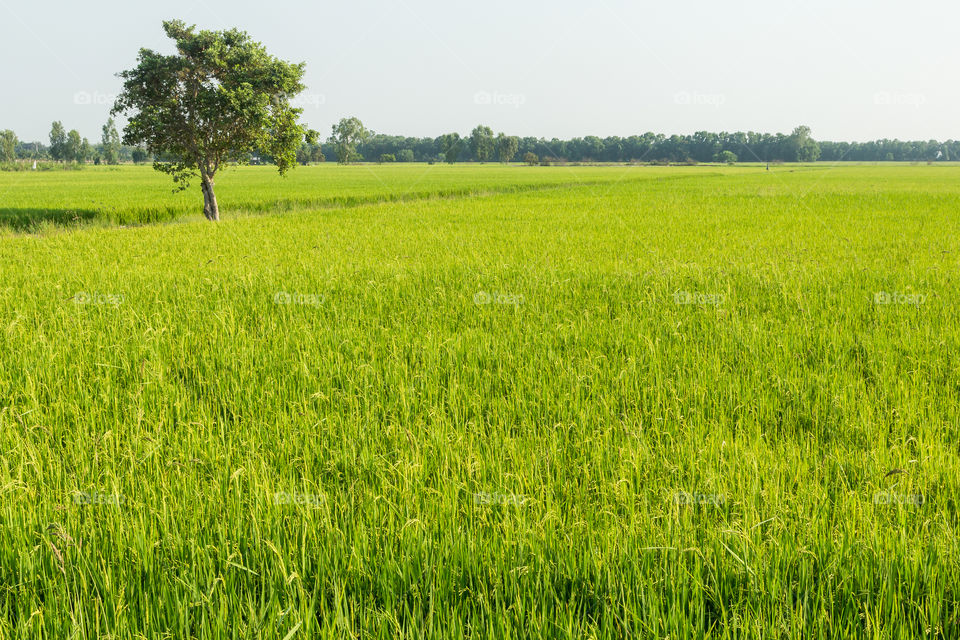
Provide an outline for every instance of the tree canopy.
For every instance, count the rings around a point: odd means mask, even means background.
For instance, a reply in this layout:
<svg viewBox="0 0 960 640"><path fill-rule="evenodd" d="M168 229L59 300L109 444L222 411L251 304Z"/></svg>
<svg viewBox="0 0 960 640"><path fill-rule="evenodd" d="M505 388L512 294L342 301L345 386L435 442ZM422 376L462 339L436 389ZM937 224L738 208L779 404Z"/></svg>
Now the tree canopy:
<svg viewBox="0 0 960 640"><path fill-rule="evenodd" d="M514 161L532 152L544 163L583 162L687 163L702 162L759 162L862 161L934 162L960 159L960 140L920 140L908 141L889 139L861 142L839 142L814 139L808 127L800 126L790 133L718 132L700 131L685 135L667 135L648 132L639 135L554 139L497 135L489 160ZM364 158L375 161L385 155L393 155L397 162L430 162L444 159L443 137L414 137L374 133L364 129L364 135L353 138L350 147L350 161ZM60 146L46 144L18 140L13 131L8 135L15 148L14 160L61 159L68 135L61 123L54 127L62 138ZM319 144L312 142L301 144L294 155L301 164L337 159L338 137L332 136L329 141ZM472 135L462 142L458 160L484 161L474 150ZM272 160L264 149L253 149L239 161L263 162ZM119 162L132 161L137 146L119 145ZM110 158L110 148L98 142L91 150L100 160Z"/></svg>
<svg viewBox="0 0 960 640"><path fill-rule="evenodd" d="M297 122L301 111L291 106L290 100L303 90L304 64L291 64L269 55L263 46L244 32L234 29L223 31L198 30L178 20L163 22L165 33L175 42L177 54L166 55L147 49L140 49L136 68L118 74L125 82L113 108L113 114L130 114L123 136L124 144L145 147L149 153L168 159L154 164L156 169L169 173L180 188L186 188L190 179L199 175L204 198L204 214L208 219L219 220L219 211L214 192L214 178L219 170L230 163L244 162L252 151L262 150L271 157L282 175L296 164L296 152L309 133Z"/></svg>
<svg viewBox="0 0 960 640"><path fill-rule="evenodd" d="M370 137L371 133L367 130L359 119L355 117L341 119L338 124L332 126L332 134L328 142L334 145L339 164L347 164L362 157L357 151L357 146Z"/></svg>
<svg viewBox="0 0 960 640"><path fill-rule="evenodd" d="M482 163L487 161L494 151L495 141L492 130L489 126L479 125L473 129L470 139L470 146L475 158Z"/></svg>

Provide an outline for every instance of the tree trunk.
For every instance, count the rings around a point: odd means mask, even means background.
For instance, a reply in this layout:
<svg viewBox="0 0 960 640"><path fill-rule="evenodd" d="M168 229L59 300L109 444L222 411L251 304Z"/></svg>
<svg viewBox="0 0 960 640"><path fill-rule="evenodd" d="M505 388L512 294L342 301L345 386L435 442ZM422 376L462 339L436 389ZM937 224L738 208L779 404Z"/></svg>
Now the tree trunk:
<svg viewBox="0 0 960 640"><path fill-rule="evenodd" d="M204 198L204 214L207 219L211 221L219 221L219 210L214 190L214 184L213 180L207 177L203 177L201 186Z"/></svg>

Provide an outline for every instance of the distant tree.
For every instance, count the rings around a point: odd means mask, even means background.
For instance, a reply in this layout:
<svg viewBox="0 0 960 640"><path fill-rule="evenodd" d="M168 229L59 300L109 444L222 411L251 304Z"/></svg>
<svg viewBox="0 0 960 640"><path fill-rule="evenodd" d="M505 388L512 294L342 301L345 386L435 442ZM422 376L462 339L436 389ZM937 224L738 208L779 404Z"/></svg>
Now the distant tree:
<svg viewBox="0 0 960 640"><path fill-rule="evenodd" d="M64 155L64 159L69 162L81 162L82 144L82 139L78 131L72 129L68 134L67 138L66 149Z"/></svg>
<svg viewBox="0 0 960 640"><path fill-rule="evenodd" d="M16 161L18 141L16 134L11 130L4 130L0 132L0 162L11 162Z"/></svg>
<svg viewBox="0 0 960 640"><path fill-rule="evenodd" d="M702 162L720 161L716 159L723 149L721 139L719 134L703 131L699 131L690 136L689 150L690 156L695 160Z"/></svg>
<svg viewBox="0 0 960 640"><path fill-rule="evenodd" d="M509 163L517 153L519 148L519 139L515 136L510 136L500 133L497 138L496 143L496 147L499 160L502 163Z"/></svg>
<svg viewBox="0 0 960 640"><path fill-rule="evenodd" d="M81 164L86 164L91 158L93 154L93 148L88 139L84 137L82 140L80 147L80 152L78 160Z"/></svg>
<svg viewBox="0 0 960 640"><path fill-rule="evenodd" d="M66 159L65 155L67 151L67 133L61 122L55 121L52 125L51 131L49 136L50 142L49 153L51 158L56 161L62 161Z"/></svg>
<svg viewBox="0 0 960 640"><path fill-rule="evenodd" d="M332 129L332 135L328 141L335 146L339 164L348 164L352 161L360 159L357 149L358 145L365 141L371 134L357 117L342 118Z"/></svg>
<svg viewBox="0 0 960 640"><path fill-rule="evenodd" d="M120 137L112 117L107 120L102 129L101 148L104 161L108 164L115 165L119 163L120 146Z"/></svg>
<svg viewBox="0 0 960 640"><path fill-rule="evenodd" d="M453 164L457 162L464 146L464 142L459 133L450 133L440 136L437 140L437 145L445 161L449 164Z"/></svg>
<svg viewBox="0 0 960 640"><path fill-rule="evenodd" d="M254 150L261 149L270 154L282 176L296 164L296 151L305 139L315 137L297 122L302 110L291 107L290 100L303 90L304 65L288 63L268 54L262 44L255 42L244 32L234 29L223 31L196 30L176 20L162 23L166 35L176 42L177 54L168 56L146 49L140 49L137 68L119 74L125 83L113 109L113 114L133 112L124 131L124 142L129 145L144 146L148 152L169 160L154 163L154 168L169 174L180 189L185 189L190 179L199 174L204 201L204 214L208 220L219 220L219 210L214 190L214 180L218 171L230 164L245 161Z"/></svg>
<svg viewBox="0 0 960 640"><path fill-rule="evenodd" d="M298 162L302 165L306 165L312 162L325 162L326 159L322 151L321 145L311 142L304 142L297 151L296 157Z"/></svg>
<svg viewBox="0 0 960 640"><path fill-rule="evenodd" d="M604 144L603 140L596 136L587 136L582 140L585 148L585 158L583 159L596 161L601 160L604 152Z"/></svg>
<svg viewBox="0 0 960 640"><path fill-rule="evenodd" d="M144 149L140 147L135 147L131 153L132 159L135 164L141 164L147 161L149 157L148 152Z"/></svg>
<svg viewBox="0 0 960 640"><path fill-rule="evenodd" d="M39 159L47 156L48 149L39 142L35 142L29 143L17 140L16 135L10 130L9 135L15 140L15 157L21 159ZM4 135L0 133L0 140Z"/></svg>
<svg viewBox="0 0 960 640"><path fill-rule="evenodd" d="M470 139L470 147L476 159L482 163L486 162L495 150L495 142L493 132L491 128L483 125L479 125L473 129Z"/></svg>
<svg viewBox="0 0 960 640"><path fill-rule="evenodd" d="M397 154L397 160L400 162L415 162L415 157L413 149L401 149Z"/></svg>
<svg viewBox="0 0 960 640"><path fill-rule="evenodd" d="M380 154L379 162L381 163L392 162L396 162L396 158L394 154L385 154Z"/></svg>
<svg viewBox="0 0 960 640"><path fill-rule="evenodd" d="M716 162L728 164L734 164L737 162L738 158L736 154L729 150L725 150L716 154L713 159Z"/></svg>
<svg viewBox="0 0 960 640"><path fill-rule="evenodd" d="M810 127L805 126L797 126L787 140L787 159L799 162L815 162L820 156L820 148L816 141L812 139Z"/></svg>
<svg viewBox="0 0 960 640"><path fill-rule="evenodd" d="M524 154L524 162L530 166L534 166L538 164L539 160L538 156L532 152L528 152Z"/></svg>

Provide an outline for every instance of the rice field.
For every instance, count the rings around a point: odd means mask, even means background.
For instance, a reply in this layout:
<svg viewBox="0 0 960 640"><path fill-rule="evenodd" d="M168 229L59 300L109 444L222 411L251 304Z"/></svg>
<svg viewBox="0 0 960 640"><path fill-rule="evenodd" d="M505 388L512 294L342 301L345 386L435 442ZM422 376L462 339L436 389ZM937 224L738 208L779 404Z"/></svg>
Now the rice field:
<svg viewBox="0 0 960 640"><path fill-rule="evenodd" d="M239 168L217 181L224 222L201 222L197 191L171 196L167 178L140 167L0 176L0 360L0 638L955 638L960 637L960 450L960 166L528 167L388 165L298 168L287 180L262 167Z"/></svg>
<svg viewBox="0 0 960 640"><path fill-rule="evenodd" d="M292 210L311 210L395 201L501 193L587 184L615 182L641 172L639 167L572 166L551 168L486 165L358 165L346 167L328 164L298 167L282 177L271 167L257 166L236 167L220 173L216 181L221 208L234 214L272 214ZM21 232L37 232L53 226L127 225L201 218L202 197L197 179L187 191L173 192L173 181L149 167L127 165L71 171L23 172L0 174L0 225ZM662 169L643 167L643 176L665 175Z"/></svg>

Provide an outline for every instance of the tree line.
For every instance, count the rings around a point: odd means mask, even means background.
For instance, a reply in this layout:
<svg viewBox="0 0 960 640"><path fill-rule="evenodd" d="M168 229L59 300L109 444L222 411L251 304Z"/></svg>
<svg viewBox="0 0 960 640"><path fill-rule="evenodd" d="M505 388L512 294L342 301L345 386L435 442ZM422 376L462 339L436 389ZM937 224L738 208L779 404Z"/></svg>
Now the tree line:
<svg viewBox="0 0 960 640"><path fill-rule="evenodd" d="M124 162L146 163L150 155L142 148L122 144L119 132L113 118L109 118L102 128L100 142L91 144L87 137L83 137L74 129L68 132L60 120L52 123L47 143L21 141L13 130L0 130L0 163L13 163L17 161L47 161L80 165L89 163L114 165Z"/></svg>
<svg viewBox="0 0 960 640"><path fill-rule="evenodd" d="M603 162L621 163L640 162L655 164L725 162L901 161L922 162L960 160L960 141L907 141L884 139L865 142L815 141L808 127L799 126L790 133L725 132L715 133L703 131L688 135L667 135L649 132L627 137L610 136L606 137L590 136L567 139L510 136L480 124L467 136L454 132L435 137L410 137L381 134L369 131L358 118L345 118L333 127L331 136L324 142L303 143L296 153L297 163L304 164L329 161L346 162L510 162L520 160L528 163ZM150 157L144 149L122 144L112 117L103 127L100 143L92 144L75 130L67 132L61 122L53 122L48 143L20 141L11 130L0 131L0 162L23 160L45 160L68 163L116 164L120 162L139 163L162 159ZM270 163L273 159L266 149L248 155L252 164Z"/></svg>
<svg viewBox="0 0 960 640"><path fill-rule="evenodd" d="M886 139L861 143L818 141L813 138L809 127L799 125L790 133L725 132L717 133L703 131L688 135L667 135L649 132L627 137L611 136L607 137L589 136L567 140L497 135L487 126L479 125L466 137L454 132L435 137L408 137L379 134L368 131L357 118L345 118L336 125L326 143L304 144L296 156L301 163L335 160L342 163L357 161L378 162L508 162L519 160L530 163L599 162L621 163L640 162L656 164L678 163L737 162L892 161L911 161L918 162L960 160L960 141L903 141Z"/></svg>

